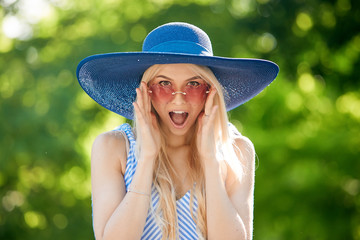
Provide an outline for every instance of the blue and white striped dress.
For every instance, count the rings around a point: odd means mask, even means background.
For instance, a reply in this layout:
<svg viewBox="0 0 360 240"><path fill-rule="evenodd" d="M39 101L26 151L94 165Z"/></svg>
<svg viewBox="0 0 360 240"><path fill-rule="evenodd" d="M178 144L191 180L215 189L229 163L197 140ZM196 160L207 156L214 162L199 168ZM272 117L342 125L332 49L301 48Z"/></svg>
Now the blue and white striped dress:
<svg viewBox="0 0 360 240"><path fill-rule="evenodd" d="M182 198L176 201L176 208L179 228L178 229L179 234L178 239L183 240L200 239L197 231L196 224L192 218L190 211L190 191L188 191ZM151 240L157 240L162 238L162 231L160 226L156 222L154 213L159 205L159 195L156 189L153 184L151 195L151 204L153 206L149 208L148 214L143 232L142 239ZM137 162L135 155L135 145L136 141L133 134L131 126L128 124L123 124L114 130L123 131L126 135L128 139L129 143L129 150L127 158L127 162L124 177L127 192L128 191L133 177L136 170ZM198 206L197 203L196 198L194 198L193 205L193 213L195 214Z"/></svg>

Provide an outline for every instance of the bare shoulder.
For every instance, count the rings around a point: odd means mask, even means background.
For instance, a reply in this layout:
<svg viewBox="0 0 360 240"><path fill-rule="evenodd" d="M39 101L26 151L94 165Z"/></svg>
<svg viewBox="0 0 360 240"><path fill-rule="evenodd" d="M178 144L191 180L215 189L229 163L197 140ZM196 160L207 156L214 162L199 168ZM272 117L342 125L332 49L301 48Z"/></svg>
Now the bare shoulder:
<svg viewBox="0 0 360 240"><path fill-rule="evenodd" d="M250 139L244 136L242 136L235 139L233 144L234 146L235 152L237 155L238 159L241 163L241 165L245 168L243 169L245 174L253 171L254 170L255 162L255 151L254 146Z"/></svg>
<svg viewBox="0 0 360 240"><path fill-rule="evenodd" d="M124 173L125 171L127 153L126 150L127 140L120 131L110 131L108 132L102 133L96 137L92 147L92 158L91 156L92 165L104 164L112 167Z"/></svg>
<svg viewBox="0 0 360 240"><path fill-rule="evenodd" d="M93 144L91 158L91 179L92 195L93 217L93 225L96 236L103 233L107 222L120 202L121 202L125 194L124 170L126 166L126 143L127 139L118 131L109 131L101 134L97 136Z"/></svg>
<svg viewBox="0 0 360 240"><path fill-rule="evenodd" d="M228 194L231 195L235 194L235 192L240 190L244 194L243 196L248 195L248 192L252 190L254 182L255 168L255 152L254 147L251 141L246 137L242 136L238 136L238 137L234 139L233 146L234 150L236 154L236 160L241 168L236 170L231 168L230 166L228 167L227 188Z"/></svg>
<svg viewBox="0 0 360 240"><path fill-rule="evenodd" d="M243 221L248 235L249 237L246 239L252 239L253 219L254 193L255 167L255 152L254 147L251 141L247 138L243 136L239 136L234 139L233 145L237 158L238 163L240 163L242 169L241 174L237 174L233 172L230 174L232 179L231 179L227 190L232 203L235 208Z"/></svg>

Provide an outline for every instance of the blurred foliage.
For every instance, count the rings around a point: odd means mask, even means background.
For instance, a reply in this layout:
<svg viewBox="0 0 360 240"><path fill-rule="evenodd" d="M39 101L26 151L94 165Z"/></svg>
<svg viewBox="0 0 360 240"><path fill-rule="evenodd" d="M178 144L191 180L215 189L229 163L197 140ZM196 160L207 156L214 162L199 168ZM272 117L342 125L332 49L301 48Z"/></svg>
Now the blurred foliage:
<svg viewBox="0 0 360 240"><path fill-rule="evenodd" d="M172 21L184 21L192 23L205 30L212 40L215 56L263 58L277 62L281 69L277 80L254 99L230 113L231 119L242 132L254 142L258 158L256 175L254 239L360 239L360 66L359 62L360 42L360 1L353 0L165 0L0 0L0 55L0 239L93 239L91 214L90 157L91 145L96 135L113 128L126 120L96 105L77 85L75 73L78 62L88 55L117 51L140 51L142 41L149 31L160 24Z"/></svg>

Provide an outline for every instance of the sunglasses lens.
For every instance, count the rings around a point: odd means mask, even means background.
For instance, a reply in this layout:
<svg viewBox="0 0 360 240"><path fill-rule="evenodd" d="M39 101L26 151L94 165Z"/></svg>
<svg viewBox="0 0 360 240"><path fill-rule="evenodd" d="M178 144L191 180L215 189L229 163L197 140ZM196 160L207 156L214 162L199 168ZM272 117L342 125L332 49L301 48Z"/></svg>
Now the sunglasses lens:
<svg viewBox="0 0 360 240"><path fill-rule="evenodd" d="M162 86L158 84L154 84L149 87L152 93L151 95L153 100L160 101L169 101L171 100L173 96L172 93L174 92L172 88L173 87L163 86Z"/></svg>
<svg viewBox="0 0 360 240"><path fill-rule="evenodd" d="M186 86L184 90L185 94L186 92L186 97L187 101L198 102L202 101L205 99L206 99L208 87L206 84L202 84L200 85L195 87L191 86Z"/></svg>
<svg viewBox="0 0 360 240"><path fill-rule="evenodd" d="M186 94L183 95L186 101L196 102L200 102L206 99L208 88L207 84L202 84L196 87L192 86L186 86L182 92ZM149 88L151 92L152 99L158 101L164 101L166 102L171 101L174 96L173 93L176 92L171 86L163 86L159 84L154 84L149 87Z"/></svg>

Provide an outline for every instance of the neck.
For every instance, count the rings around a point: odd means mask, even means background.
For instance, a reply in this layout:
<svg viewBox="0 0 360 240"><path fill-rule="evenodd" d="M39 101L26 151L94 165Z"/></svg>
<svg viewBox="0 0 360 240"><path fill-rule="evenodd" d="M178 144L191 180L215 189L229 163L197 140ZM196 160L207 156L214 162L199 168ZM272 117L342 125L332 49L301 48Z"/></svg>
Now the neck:
<svg viewBox="0 0 360 240"><path fill-rule="evenodd" d="M191 143L191 139L192 139L195 128L191 128L186 134L182 135L176 135L169 131L165 131L165 139L167 148L175 149L190 145Z"/></svg>
<svg viewBox="0 0 360 240"><path fill-rule="evenodd" d="M183 169L188 165L189 159L190 148L192 135L188 134L184 135L177 135L169 133L170 134L166 134L165 140L166 144L166 151L168 155L170 160L175 168L176 169L178 170Z"/></svg>
<svg viewBox="0 0 360 240"><path fill-rule="evenodd" d="M192 128L187 134L181 135L172 134L171 132L167 132L165 136L166 148L167 153L174 170L174 176L172 176L172 179L176 193L178 199L184 195L191 187L193 183L191 179L189 174L190 170L191 146L191 140L195 131Z"/></svg>

